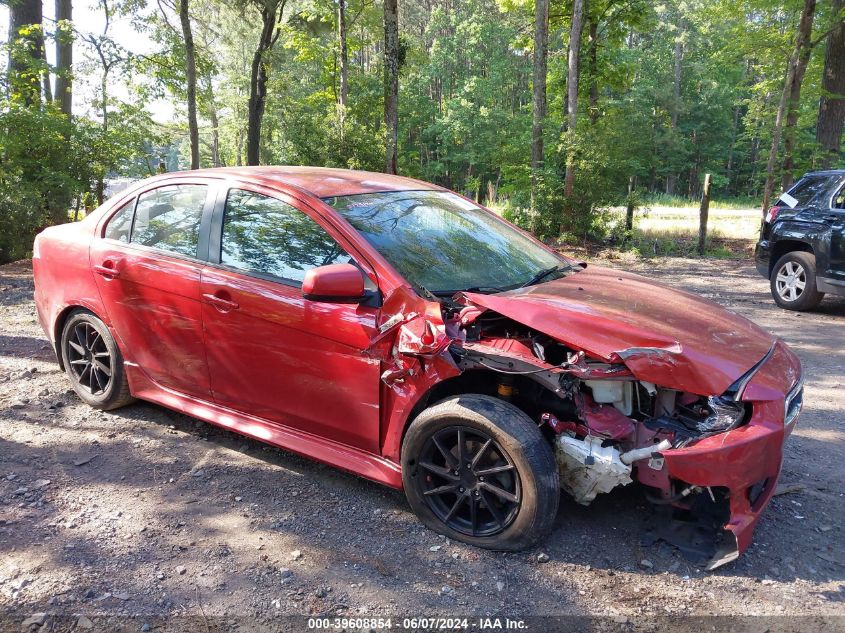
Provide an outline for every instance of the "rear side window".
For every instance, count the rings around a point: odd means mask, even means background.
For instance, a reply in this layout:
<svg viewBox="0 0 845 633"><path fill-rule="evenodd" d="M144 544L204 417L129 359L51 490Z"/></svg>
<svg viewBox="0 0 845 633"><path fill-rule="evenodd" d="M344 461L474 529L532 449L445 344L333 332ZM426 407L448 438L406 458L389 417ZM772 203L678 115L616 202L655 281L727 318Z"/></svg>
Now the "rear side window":
<svg viewBox="0 0 845 633"><path fill-rule="evenodd" d="M108 223L105 230L104 237L126 243L130 241L131 232L135 199L133 198L122 206L111 218Z"/></svg>
<svg viewBox="0 0 845 633"><path fill-rule="evenodd" d="M301 284L307 271L313 268L334 263L353 263L350 257L342 248L324 229L308 216L294 207L278 199L245 190L231 189L227 196L222 230L221 263L236 269L268 275Z"/></svg>
<svg viewBox="0 0 845 633"><path fill-rule="evenodd" d="M145 193L139 196L131 236L131 242L190 257L197 257L200 224L209 188L205 185L185 184L164 186Z"/></svg>
<svg viewBox="0 0 845 633"><path fill-rule="evenodd" d="M834 197L832 201L832 207L838 209L845 209L845 186L843 186Z"/></svg>
<svg viewBox="0 0 845 633"><path fill-rule="evenodd" d="M787 205L793 208L806 206L811 203L816 196L826 191L830 183L830 178L822 175L816 175L812 176L806 176L800 180L785 194L781 198Z"/></svg>

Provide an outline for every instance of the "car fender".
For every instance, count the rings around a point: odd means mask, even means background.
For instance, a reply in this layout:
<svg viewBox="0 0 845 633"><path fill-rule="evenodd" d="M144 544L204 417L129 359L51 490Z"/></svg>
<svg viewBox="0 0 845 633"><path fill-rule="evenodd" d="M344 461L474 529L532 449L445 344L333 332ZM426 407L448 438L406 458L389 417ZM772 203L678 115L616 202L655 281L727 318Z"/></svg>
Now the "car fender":
<svg viewBox="0 0 845 633"><path fill-rule="evenodd" d="M803 213L797 215L780 219L772 226L770 241L773 246L773 256L770 263L770 267L774 266L778 258L794 249L778 249L778 244L786 242L797 242L806 245L808 250L815 255L818 269L826 265L829 256L832 233L832 226Z"/></svg>

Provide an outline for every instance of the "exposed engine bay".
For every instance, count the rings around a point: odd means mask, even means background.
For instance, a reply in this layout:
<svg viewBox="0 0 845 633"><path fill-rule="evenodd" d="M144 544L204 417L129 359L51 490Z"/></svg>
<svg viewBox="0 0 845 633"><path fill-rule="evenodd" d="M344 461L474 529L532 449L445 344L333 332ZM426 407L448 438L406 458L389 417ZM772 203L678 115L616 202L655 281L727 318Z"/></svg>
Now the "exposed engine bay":
<svg viewBox="0 0 845 633"><path fill-rule="evenodd" d="M741 402L680 392L637 380L625 365L590 360L584 353L568 348L545 335L534 332L509 319L490 312L475 314L472 307L459 312L459 322L473 318L461 331L466 335L462 346L451 349L461 370L483 369L497 374L496 394L527 412L550 432L560 468L562 486L579 503L587 505L599 494L636 480L659 490L660 501L676 496L676 492L662 473L663 467L660 451L684 446L700 438L739 426L745 418L745 406Z"/></svg>

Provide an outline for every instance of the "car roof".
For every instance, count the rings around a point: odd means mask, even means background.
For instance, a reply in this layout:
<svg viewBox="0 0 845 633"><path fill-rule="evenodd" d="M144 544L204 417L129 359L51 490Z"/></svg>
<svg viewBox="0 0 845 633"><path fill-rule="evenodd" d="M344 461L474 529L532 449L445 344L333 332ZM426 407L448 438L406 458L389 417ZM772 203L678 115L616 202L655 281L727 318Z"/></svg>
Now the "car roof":
<svg viewBox="0 0 845 633"><path fill-rule="evenodd" d="M812 175L825 176L841 176L845 175L845 169L833 169L829 170L825 170L811 171L804 174L806 176Z"/></svg>
<svg viewBox="0 0 845 633"><path fill-rule="evenodd" d="M414 179L400 176L374 172L333 168L298 166L251 166L245 167L218 168L166 173L162 177L172 177L176 175L234 178L268 186L283 185L295 187L319 198L381 192L416 190L443 190L438 186Z"/></svg>

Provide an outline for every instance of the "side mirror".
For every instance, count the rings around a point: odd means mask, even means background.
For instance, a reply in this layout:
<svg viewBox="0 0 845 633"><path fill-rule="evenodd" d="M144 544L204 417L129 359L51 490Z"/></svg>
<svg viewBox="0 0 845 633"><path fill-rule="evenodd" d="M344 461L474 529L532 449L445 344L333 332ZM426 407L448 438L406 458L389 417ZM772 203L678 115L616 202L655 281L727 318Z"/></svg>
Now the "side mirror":
<svg viewBox="0 0 845 633"><path fill-rule="evenodd" d="M302 286L302 292L305 300L334 303L359 303L365 299L365 292L363 274L359 269L351 264L345 263L321 266L307 271Z"/></svg>

